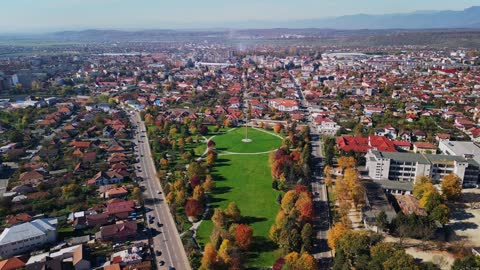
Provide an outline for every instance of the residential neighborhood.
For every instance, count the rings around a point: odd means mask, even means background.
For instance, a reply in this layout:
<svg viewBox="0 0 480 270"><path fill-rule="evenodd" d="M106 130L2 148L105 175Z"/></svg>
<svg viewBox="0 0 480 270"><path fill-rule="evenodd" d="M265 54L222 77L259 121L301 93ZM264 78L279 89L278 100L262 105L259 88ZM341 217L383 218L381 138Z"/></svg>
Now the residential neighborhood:
<svg viewBox="0 0 480 270"><path fill-rule="evenodd" d="M241 48L228 42L203 37L167 42L135 42L95 43L85 46L74 43L45 47L42 53L24 53L0 55L0 269L214 269L475 269L453 267L469 260L479 260L480 234L480 53L478 48L417 46L320 46L295 36L292 42L278 42L287 36L275 34L272 43L252 43ZM392 257L408 266L387 267L391 261ZM358 243L358 250L353 250L351 243ZM0 43L0 52L7 47Z"/></svg>

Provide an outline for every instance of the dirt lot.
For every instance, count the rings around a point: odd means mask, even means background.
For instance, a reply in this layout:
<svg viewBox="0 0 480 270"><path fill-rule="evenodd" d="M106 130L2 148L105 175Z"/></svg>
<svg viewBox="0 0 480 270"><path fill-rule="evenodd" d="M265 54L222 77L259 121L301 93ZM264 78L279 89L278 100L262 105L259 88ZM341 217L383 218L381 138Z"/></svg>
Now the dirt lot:
<svg viewBox="0 0 480 270"><path fill-rule="evenodd" d="M451 240L463 240L467 245L471 246L480 247L480 226L479 228L480 220L480 189L464 189L463 196L462 200L465 204L457 206L451 214L451 220L450 227L455 233L455 237Z"/></svg>

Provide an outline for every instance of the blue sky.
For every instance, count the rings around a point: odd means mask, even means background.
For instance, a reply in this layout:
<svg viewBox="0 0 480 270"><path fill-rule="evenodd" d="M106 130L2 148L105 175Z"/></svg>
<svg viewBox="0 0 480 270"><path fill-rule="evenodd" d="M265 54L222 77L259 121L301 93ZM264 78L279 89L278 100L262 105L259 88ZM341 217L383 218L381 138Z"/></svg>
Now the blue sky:
<svg viewBox="0 0 480 270"><path fill-rule="evenodd" d="M228 22L251 21L282 21L317 18L362 13L377 14L410 12L420 10L461 10L468 7L480 4L480 0L166 0L17 0L6 0L1 2L0 32L41 32L61 30L94 28L111 29L144 29L228 27Z"/></svg>

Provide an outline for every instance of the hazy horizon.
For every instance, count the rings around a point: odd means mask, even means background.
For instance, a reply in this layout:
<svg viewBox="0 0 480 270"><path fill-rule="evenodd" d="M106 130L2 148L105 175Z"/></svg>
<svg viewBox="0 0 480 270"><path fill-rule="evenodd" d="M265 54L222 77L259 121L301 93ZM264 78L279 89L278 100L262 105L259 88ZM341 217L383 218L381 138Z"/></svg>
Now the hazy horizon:
<svg viewBox="0 0 480 270"><path fill-rule="evenodd" d="M45 0L41 1L27 0L18 0L2 3L2 9L6 11L0 18L0 33L8 34L19 33L43 33L70 30L103 29L130 30L165 29L235 28L239 26L252 24L256 22L265 23L267 27L275 27L275 22L293 21L315 19L357 14L392 14L439 10L461 10L480 4L477 0L461 0L457 1L431 0L415 1L411 0L399 1L369 0L365 1L351 0L330 1L326 0L298 0L294 2L282 0L254 0L232 1L210 0L200 1L188 0L162 3L152 0L137 0L133 5L131 1L119 0Z"/></svg>

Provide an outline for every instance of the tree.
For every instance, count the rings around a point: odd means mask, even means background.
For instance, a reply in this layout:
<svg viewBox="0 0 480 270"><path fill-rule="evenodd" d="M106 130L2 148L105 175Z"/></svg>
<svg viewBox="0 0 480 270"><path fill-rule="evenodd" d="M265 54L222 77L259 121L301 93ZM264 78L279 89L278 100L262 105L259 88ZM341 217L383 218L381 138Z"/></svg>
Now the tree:
<svg viewBox="0 0 480 270"><path fill-rule="evenodd" d="M243 224L239 224L236 228L235 235L235 240L238 246L243 250L248 250L248 248L252 242L253 233L253 229L251 228L247 225Z"/></svg>
<svg viewBox="0 0 480 270"><path fill-rule="evenodd" d="M314 238L313 233L313 229L311 224L310 223L306 223L303 227L301 231L302 245L302 249L303 251L310 252L313 246L313 244L312 239Z"/></svg>
<svg viewBox="0 0 480 270"><path fill-rule="evenodd" d="M275 133L280 133L281 130L283 126L280 124L276 124L273 129Z"/></svg>
<svg viewBox="0 0 480 270"><path fill-rule="evenodd" d="M180 190L175 193L175 199L174 204L178 206L181 206L185 204L187 198L185 190Z"/></svg>
<svg viewBox="0 0 480 270"><path fill-rule="evenodd" d="M378 229L378 230L383 231L387 229L388 227L388 221L386 213L382 210L376 217L376 225Z"/></svg>
<svg viewBox="0 0 480 270"><path fill-rule="evenodd" d="M347 232L350 230L343 222L337 222L332 226L331 230L328 231L327 236L327 242L330 249L335 250L336 244L339 239Z"/></svg>
<svg viewBox="0 0 480 270"><path fill-rule="evenodd" d="M314 270L318 269L317 266L317 264L315 258L310 254L305 252L301 254L300 258L296 261L294 265L295 265L297 269L308 270Z"/></svg>
<svg viewBox="0 0 480 270"><path fill-rule="evenodd" d="M225 214L232 222L237 223L239 222L241 218L241 214L240 210L236 204L235 202L230 202L227 207L225 211Z"/></svg>
<svg viewBox="0 0 480 270"><path fill-rule="evenodd" d="M214 211L214 213L211 218L213 223L216 228L221 229L225 229L227 224L226 223L226 219L224 214L221 208L215 208Z"/></svg>
<svg viewBox="0 0 480 270"><path fill-rule="evenodd" d="M168 159L163 158L161 159L160 160L160 165L161 169L168 169L169 163Z"/></svg>
<svg viewBox="0 0 480 270"><path fill-rule="evenodd" d="M353 168L356 166L356 162L354 157L351 156L349 157L342 156L337 159L338 166L343 170L349 168Z"/></svg>
<svg viewBox="0 0 480 270"><path fill-rule="evenodd" d="M468 256L464 258L459 258L455 260L451 268L451 270L469 270L478 269L480 266L480 264L478 260L473 256Z"/></svg>
<svg viewBox="0 0 480 270"><path fill-rule="evenodd" d="M140 203L144 202L143 201L143 195L141 189L139 187L135 187L132 191L131 195L132 199Z"/></svg>
<svg viewBox="0 0 480 270"><path fill-rule="evenodd" d="M405 270L403 269L419 270L420 268L416 264L412 255L406 254L404 250L396 250L383 264L383 268L386 270Z"/></svg>
<svg viewBox="0 0 480 270"><path fill-rule="evenodd" d="M442 194L446 200L455 200L459 199L462 193L462 180L457 175L453 174L450 174L445 176L442 180L441 185Z"/></svg>
<svg viewBox="0 0 480 270"><path fill-rule="evenodd" d="M146 114L145 117L145 122L147 125L151 125L153 122L153 116L150 114Z"/></svg>
<svg viewBox="0 0 480 270"><path fill-rule="evenodd" d="M185 211L187 216L192 218L196 219L201 215L202 215L204 210L203 207L202 203L200 201L193 199L189 199L186 204L185 207Z"/></svg>
<svg viewBox="0 0 480 270"><path fill-rule="evenodd" d="M225 238L222 242L218 251L218 257L223 263L227 265L230 264L232 259L231 254L232 247L233 245L230 240L226 239Z"/></svg>
<svg viewBox="0 0 480 270"><path fill-rule="evenodd" d="M213 166L213 165L215 162L217 158L217 153L215 151L211 150L210 149L207 153L206 160L208 166Z"/></svg>
<svg viewBox="0 0 480 270"><path fill-rule="evenodd" d="M68 184L68 185L63 187L62 190L62 192L63 196L67 197L71 197L78 196L81 191L81 189L79 185L72 183L73 184Z"/></svg>
<svg viewBox="0 0 480 270"><path fill-rule="evenodd" d="M189 164L187 171L187 176L189 179L195 176L198 177L203 177L205 174L205 170L199 163L194 161Z"/></svg>
<svg viewBox="0 0 480 270"><path fill-rule="evenodd" d="M449 217L450 211L448 207L444 204L440 204L434 208L431 212L429 216L434 220L439 222L440 224L444 225L448 223L449 221Z"/></svg>
<svg viewBox="0 0 480 270"><path fill-rule="evenodd" d="M203 187L199 185L198 185L194 188L193 195L193 199L194 199L200 202L204 202L205 198L205 193Z"/></svg>
<svg viewBox="0 0 480 270"><path fill-rule="evenodd" d="M301 237L299 231L295 228L290 229L292 230L282 229L280 232L278 243L285 253L295 251L299 252L301 248Z"/></svg>
<svg viewBox="0 0 480 270"><path fill-rule="evenodd" d="M204 187L205 192L210 192L215 188L216 184L211 175L207 175L205 182L202 185L203 189Z"/></svg>
<svg viewBox="0 0 480 270"><path fill-rule="evenodd" d="M209 244L206 244L201 262L200 270L216 270L217 252L211 243L207 243Z"/></svg>
<svg viewBox="0 0 480 270"><path fill-rule="evenodd" d="M298 198L298 192L296 192L295 190L291 190L284 194L281 205L282 209L287 213L289 213L291 209L295 206L295 203Z"/></svg>

